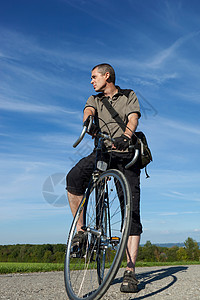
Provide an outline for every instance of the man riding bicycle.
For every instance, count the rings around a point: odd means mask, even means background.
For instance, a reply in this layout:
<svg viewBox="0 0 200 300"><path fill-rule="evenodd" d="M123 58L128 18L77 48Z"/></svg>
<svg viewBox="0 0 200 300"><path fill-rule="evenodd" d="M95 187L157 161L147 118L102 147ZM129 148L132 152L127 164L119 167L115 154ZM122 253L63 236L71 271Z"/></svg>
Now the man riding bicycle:
<svg viewBox="0 0 200 300"><path fill-rule="evenodd" d="M133 154L129 150L129 146L134 138L134 133L138 124L138 119L141 117L139 103L134 91L130 90L124 90L115 85L115 72L111 65L107 64L99 64L92 69L91 78L91 83L98 94L90 96L87 101L84 109L83 122L87 123L89 115L98 121L96 126L93 124L89 133L94 136L99 129L114 138L114 142L111 146L105 143L105 148L108 152L112 149L112 154L109 168L113 168L120 170L125 176L129 183L131 189L132 195L131 229L127 244L126 257L127 255L127 265L120 291L125 292L138 292L137 281L135 274L135 265L139 247L140 237L142 230L142 226L140 220L140 169L138 161L130 169L125 169L125 165L132 159ZM71 170L67 176L67 187L69 203L73 216L74 216L81 201L94 168L95 158L95 149L90 155L80 160ZM106 97L110 103L119 115L122 120L127 126L123 129L116 120L115 121L101 100ZM85 237L81 222L77 226L78 233L76 237L76 243L79 239L81 243Z"/></svg>

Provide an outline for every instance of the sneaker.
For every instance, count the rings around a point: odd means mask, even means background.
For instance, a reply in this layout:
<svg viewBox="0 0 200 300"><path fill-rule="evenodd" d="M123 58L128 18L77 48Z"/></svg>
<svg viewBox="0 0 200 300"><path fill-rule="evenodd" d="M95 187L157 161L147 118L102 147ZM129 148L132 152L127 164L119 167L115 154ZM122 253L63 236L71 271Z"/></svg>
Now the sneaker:
<svg viewBox="0 0 200 300"><path fill-rule="evenodd" d="M84 232L84 231L80 231L76 233L72 240L71 249L71 256L74 257L79 257L79 258L84 256L85 254L87 242L87 233Z"/></svg>
<svg viewBox="0 0 200 300"><path fill-rule="evenodd" d="M123 281L121 285L120 290L121 292L130 293L137 293L138 291L138 280L137 280L133 271L126 270L124 273Z"/></svg>

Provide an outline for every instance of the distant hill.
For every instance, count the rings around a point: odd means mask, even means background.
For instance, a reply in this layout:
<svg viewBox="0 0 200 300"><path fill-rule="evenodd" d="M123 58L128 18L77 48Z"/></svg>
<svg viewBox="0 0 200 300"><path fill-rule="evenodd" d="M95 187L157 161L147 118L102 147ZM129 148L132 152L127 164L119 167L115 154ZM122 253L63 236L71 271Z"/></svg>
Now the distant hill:
<svg viewBox="0 0 200 300"><path fill-rule="evenodd" d="M165 247L170 248L175 246L180 247L184 247L184 243L157 243L154 245L161 247Z"/></svg>
<svg viewBox="0 0 200 300"><path fill-rule="evenodd" d="M184 243L154 243L156 244L152 244L158 246L159 247L163 247L170 248L175 246L180 247L184 247L185 246ZM198 242L199 248L200 246L200 242ZM140 245L143 246L144 246L144 244Z"/></svg>

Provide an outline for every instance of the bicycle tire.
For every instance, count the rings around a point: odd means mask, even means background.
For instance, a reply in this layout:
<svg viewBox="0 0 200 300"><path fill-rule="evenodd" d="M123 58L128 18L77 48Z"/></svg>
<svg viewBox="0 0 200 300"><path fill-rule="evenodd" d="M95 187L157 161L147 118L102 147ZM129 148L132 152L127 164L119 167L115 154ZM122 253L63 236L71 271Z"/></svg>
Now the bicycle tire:
<svg viewBox="0 0 200 300"><path fill-rule="evenodd" d="M101 243L100 239L98 242L97 249L96 257L97 263L97 273L99 286L102 283L104 275L104 272L106 260L106 251L105 247L102 247ZM108 228L107 220L108 216L107 215L107 211L108 207L104 204L102 206L102 214L101 227L103 232L103 236L107 236L107 226Z"/></svg>
<svg viewBox="0 0 200 300"><path fill-rule="evenodd" d="M89 299L87 300L99 299L105 294L116 274L120 266L126 246L130 228L131 208L131 193L129 185L123 173L117 170L112 169L102 173L98 178L96 182L91 183L79 206L76 214L72 223L68 238L65 257L64 276L66 290L69 298L74 300ZM106 224L108 232L106 236L102 234L102 230L95 229L96 223L96 207L95 190L103 181L106 182L107 190L107 194L105 193L107 199L108 207L106 215L107 220L105 224ZM79 252L75 253L72 250L72 240L76 233L76 225L80 218L83 218L83 212L84 208L86 217L84 226L87 239L86 244L80 245ZM98 260L95 255L98 255L98 245L97 241L100 241L100 245L106 254L106 260L107 266L105 269L105 256L103 260L101 273L103 278L99 281ZM99 237L96 232L101 232Z"/></svg>

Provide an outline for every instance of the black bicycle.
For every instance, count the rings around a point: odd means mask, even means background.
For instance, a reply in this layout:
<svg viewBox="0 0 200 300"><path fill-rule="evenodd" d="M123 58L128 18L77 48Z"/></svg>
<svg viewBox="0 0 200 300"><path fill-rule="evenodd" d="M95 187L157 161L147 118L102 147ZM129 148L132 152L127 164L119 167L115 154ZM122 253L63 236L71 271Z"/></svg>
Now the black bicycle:
<svg viewBox="0 0 200 300"><path fill-rule="evenodd" d="M130 226L131 200L131 193L129 185L124 175L119 170L113 169L106 170L107 165L105 161L99 159L103 151L103 142L107 140L113 143L113 139L108 135L101 132L97 133L98 143L96 151L96 161L94 171L85 194L79 206L71 226L68 238L66 250L64 272L65 285L67 293L70 299L76 300L85 299L100 299L108 289L120 266L126 247ZM77 222L81 222L85 237L84 241L76 247L73 246L73 241L77 231ZM87 128L85 125L80 136L73 146L76 147L82 140L86 132L89 132L92 122L92 117ZM139 155L139 149L135 149L133 160L125 167L128 168L134 164Z"/></svg>

